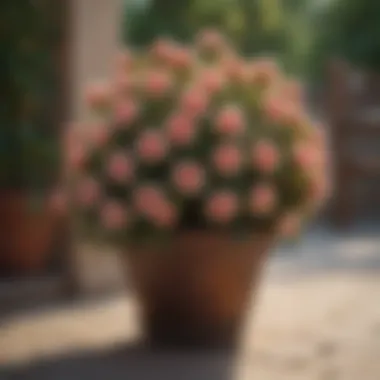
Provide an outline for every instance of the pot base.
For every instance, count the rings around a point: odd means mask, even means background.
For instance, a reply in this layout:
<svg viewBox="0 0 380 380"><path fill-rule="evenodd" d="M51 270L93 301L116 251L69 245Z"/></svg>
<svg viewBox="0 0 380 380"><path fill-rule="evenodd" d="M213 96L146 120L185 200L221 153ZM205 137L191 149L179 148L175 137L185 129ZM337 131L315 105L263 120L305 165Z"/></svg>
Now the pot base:
<svg viewBox="0 0 380 380"><path fill-rule="evenodd" d="M248 241L237 241L217 233L203 232L188 232L179 234L167 247L134 248L128 255L130 273L141 305L142 321L148 344L176 348L229 348L233 349L237 346L246 311L251 299L252 291L258 282L261 268L273 239L262 236L253 238Z"/></svg>
<svg viewBox="0 0 380 380"><path fill-rule="evenodd" d="M222 326L214 324L213 326L201 323L197 323L189 318L191 316L180 316L176 315L177 310L173 310L163 310L162 313L157 313L144 323L145 332L147 337L147 344L152 347L168 348L178 350L189 350L202 348L203 349L214 349L233 350L237 347L240 327L240 322L235 323L231 322L227 325Z"/></svg>

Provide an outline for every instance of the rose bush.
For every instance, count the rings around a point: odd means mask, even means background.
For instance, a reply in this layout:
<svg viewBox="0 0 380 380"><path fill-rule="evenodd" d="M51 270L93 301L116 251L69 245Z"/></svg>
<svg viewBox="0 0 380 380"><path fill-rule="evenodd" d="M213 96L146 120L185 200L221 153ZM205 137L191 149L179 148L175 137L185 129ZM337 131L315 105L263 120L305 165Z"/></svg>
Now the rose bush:
<svg viewBox="0 0 380 380"><path fill-rule="evenodd" d="M115 70L109 82L91 85L86 100L93 112L93 120L72 129L67 142L70 173L75 173L72 200L83 224L96 234L125 242L131 239L142 238L147 241L163 236L169 236L180 229L219 229L229 232L251 233L271 230L283 234L293 234L299 229L301 222L316 210L328 193L326 143L321 130L309 117L304 105L301 85L281 72L273 60L263 58L251 60L239 56L221 35L213 31L204 31L191 47L181 46L171 41L159 40L147 52L124 52L117 57Z"/></svg>

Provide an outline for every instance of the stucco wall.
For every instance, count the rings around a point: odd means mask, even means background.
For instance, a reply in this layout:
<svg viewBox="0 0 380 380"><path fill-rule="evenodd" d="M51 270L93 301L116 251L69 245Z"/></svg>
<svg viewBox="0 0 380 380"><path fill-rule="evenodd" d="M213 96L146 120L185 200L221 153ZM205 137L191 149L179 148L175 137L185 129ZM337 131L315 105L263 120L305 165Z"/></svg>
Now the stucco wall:
<svg viewBox="0 0 380 380"><path fill-rule="evenodd" d="M80 100L87 83L92 80L101 79L105 77L110 71L114 57L119 45L119 40L123 0L71 0L71 20L72 25L71 38L71 72L72 84L71 107L72 115L74 119L82 118L86 116L86 112Z"/></svg>
<svg viewBox="0 0 380 380"><path fill-rule="evenodd" d="M102 80L109 74L120 42L119 40L123 0L71 0L70 15L71 31L70 40L70 85L70 120L85 120L87 116L83 100L83 93L88 83L98 79ZM84 291L90 291L119 286L122 279L118 258L114 253L103 247L89 246L83 242L79 242L77 237L76 252L76 265L79 280Z"/></svg>

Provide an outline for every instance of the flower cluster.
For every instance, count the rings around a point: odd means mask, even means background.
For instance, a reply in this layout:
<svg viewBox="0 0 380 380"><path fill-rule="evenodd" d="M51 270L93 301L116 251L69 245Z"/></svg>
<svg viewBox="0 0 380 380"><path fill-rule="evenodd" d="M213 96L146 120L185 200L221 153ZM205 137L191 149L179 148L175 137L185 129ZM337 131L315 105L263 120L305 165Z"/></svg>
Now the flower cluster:
<svg viewBox="0 0 380 380"><path fill-rule="evenodd" d="M113 236L134 237L142 234L147 239L157 233L172 233L181 228L217 228L250 231L275 229L288 235L297 231L302 219L315 209L325 197L328 190L326 170L326 147L321 128L311 121L304 108L302 89L298 83L284 75L273 60L267 59L248 60L239 56L219 34L213 31L204 31L192 47L185 47L168 40L159 40L147 51L137 53L123 52L117 58L113 75L107 83L96 83L89 88L86 100L93 112L93 119L82 128L74 127L68 142L68 168L76 173L74 195L75 207L90 225Z"/></svg>

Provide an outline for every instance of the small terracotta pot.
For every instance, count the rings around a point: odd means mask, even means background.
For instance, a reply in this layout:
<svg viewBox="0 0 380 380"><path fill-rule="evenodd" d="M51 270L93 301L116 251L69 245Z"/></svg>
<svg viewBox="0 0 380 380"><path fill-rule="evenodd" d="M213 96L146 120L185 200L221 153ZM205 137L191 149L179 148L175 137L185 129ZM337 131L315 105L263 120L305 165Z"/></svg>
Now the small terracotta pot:
<svg viewBox="0 0 380 380"><path fill-rule="evenodd" d="M187 347L203 348L212 347L235 347L239 340L240 330L244 321L245 312L253 293L257 288L262 267L269 249L273 243L272 236L257 236L247 241L238 241L219 233L189 231L180 234L166 247L132 248L127 255L129 270L141 307L143 327L149 342L154 345L169 346L176 348Z"/></svg>
<svg viewBox="0 0 380 380"><path fill-rule="evenodd" d="M15 274L32 274L44 269L52 250L53 244L58 232L59 218L47 206L43 206L41 210L34 211L30 210L28 203L28 196L21 192L9 192L0 192L0 212L1 216L0 227L0 268L3 272Z"/></svg>

